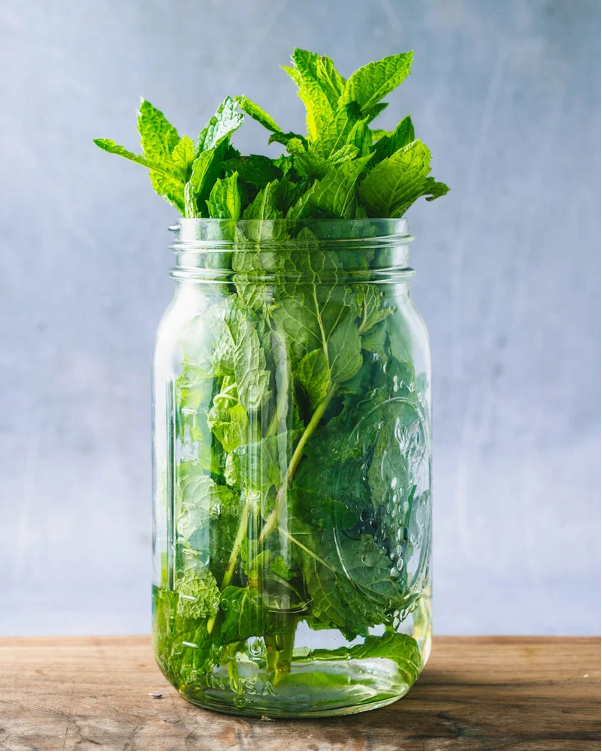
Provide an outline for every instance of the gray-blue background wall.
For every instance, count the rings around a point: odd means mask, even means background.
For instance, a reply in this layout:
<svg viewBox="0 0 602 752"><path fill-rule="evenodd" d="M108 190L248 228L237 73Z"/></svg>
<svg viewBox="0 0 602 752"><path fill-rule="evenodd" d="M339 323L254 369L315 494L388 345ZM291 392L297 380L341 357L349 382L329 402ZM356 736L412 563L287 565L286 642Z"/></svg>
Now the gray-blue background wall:
<svg viewBox="0 0 602 752"><path fill-rule="evenodd" d="M434 152L435 175L453 188L445 199L412 207L414 297L430 328L434 370L435 470L435 630L440 633L598 633L600 628L599 357L599 163L599 3L594 0L374 0L234 0L59 0L4 0L2 16L0 132L2 144L0 374L0 634L148 632L150 561L150 364L155 326L171 295L167 228L174 214L153 192L143 169L96 150L91 137L108 137L134 148L135 114L141 94L165 111L181 131L194 137L226 93L246 93L291 130L303 128L303 111L291 81L280 69L295 45L331 55L344 74L373 59L414 48L414 69L381 119L385 128L411 112L419 134ZM239 148L257 153L265 148L265 132L251 122L235 138Z"/></svg>

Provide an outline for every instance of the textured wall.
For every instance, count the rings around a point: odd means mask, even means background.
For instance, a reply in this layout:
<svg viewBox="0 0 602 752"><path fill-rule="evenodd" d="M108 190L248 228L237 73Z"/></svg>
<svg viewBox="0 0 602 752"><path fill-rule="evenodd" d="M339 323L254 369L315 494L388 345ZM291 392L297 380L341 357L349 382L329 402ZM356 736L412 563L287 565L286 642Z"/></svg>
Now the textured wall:
<svg viewBox="0 0 602 752"><path fill-rule="evenodd" d="M150 527L149 367L155 326L170 296L168 233L172 210L153 194L143 170L93 148L91 137L107 137L135 146L135 111L141 94L163 109L181 130L193 136L225 94L247 93L287 127L302 128L302 107L287 76L279 68L295 45L329 53L345 74L371 60L413 47L416 67L382 118L384 128L411 112L418 132L435 153L435 175L453 188L446 199L412 208L414 293L431 332L435 381L435 624L437 632L591 634L599 631L599 162L599 4L594 0L373 0L235 0L59 0L9 0L3 4L0 67L2 165L0 315L0 547L0 633L144 632L149 628ZM266 135L252 123L235 137L239 148L262 151Z"/></svg>

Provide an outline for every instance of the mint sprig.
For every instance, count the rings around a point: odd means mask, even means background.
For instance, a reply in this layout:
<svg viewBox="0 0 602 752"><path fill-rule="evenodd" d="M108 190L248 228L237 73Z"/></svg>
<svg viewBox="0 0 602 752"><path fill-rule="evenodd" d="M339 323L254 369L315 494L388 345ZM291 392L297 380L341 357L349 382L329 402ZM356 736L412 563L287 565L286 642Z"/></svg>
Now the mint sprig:
<svg viewBox="0 0 602 752"><path fill-rule="evenodd" d="M354 215L379 218L400 217L421 195L431 200L448 193L448 186L431 178L430 150L416 137L410 116L405 117L393 132L370 128L372 121L387 105L380 100L394 91L410 73L412 53L400 53L362 67L347 80L336 69L331 58L297 48L292 55L292 66L283 66L296 84L307 113L307 135L284 131L266 111L245 96L226 97L194 143L187 135L181 138L162 113L144 99L139 107L138 124L143 154L137 155L107 139L95 139L97 146L149 168L153 189L185 216L191 218L238 219L257 215L256 207L247 212L259 192L272 183L271 193L281 196L277 209L279 218L348 218ZM259 155L241 156L230 143L233 134L243 123L245 114L254 119L270 132L269 141L284 144L287 154L275 159ZM219 182L228 178L237 172L237 190L231 193L228 205L209 197L224 190Z"/></svg>

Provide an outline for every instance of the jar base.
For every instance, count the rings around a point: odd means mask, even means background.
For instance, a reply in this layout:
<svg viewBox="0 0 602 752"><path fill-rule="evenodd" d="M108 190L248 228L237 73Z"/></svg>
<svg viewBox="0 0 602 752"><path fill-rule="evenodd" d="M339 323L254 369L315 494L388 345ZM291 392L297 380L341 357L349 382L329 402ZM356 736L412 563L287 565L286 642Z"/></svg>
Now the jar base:
<svg viewBox="0 0 602 752"><path fill-rule="evenodd" d="M266 720L287 719L300 719L338 717L352 715L379 709L395 703L406 695L409 689L405 692L397 696L359 705L349 706L336 709L293 712L285 712L277 711L272 708L264 712L257 708L239 708L203 700L194 699L180 691L181 696L189 703L199 708L227 715L232 715L242 717L262 718Z"/></svg>
<svg viewBox="0 0 602 752"><path fill-rule="evenodd" d="M204 681L179 687L180 694L188 701L197 706L223 713L252 717L287 718L302 718L339 716L364 712L396 702L408 692L411 686L390 660L320 661L319 669L314 663L294 662L290 671L274 683L273 674L266 674L248 662L238 666L239 670L235 679L225 673L224 668L204 677Z"/></svg>

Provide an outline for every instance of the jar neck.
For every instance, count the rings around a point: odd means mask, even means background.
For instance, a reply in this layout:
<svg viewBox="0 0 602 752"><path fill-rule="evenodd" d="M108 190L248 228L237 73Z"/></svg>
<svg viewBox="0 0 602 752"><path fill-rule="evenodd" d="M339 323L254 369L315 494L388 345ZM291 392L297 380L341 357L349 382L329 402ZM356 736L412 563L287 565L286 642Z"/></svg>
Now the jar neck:
<svg viewBox="0 0 602 752"><path fill-rule="evenodd" d="M205 281L230 281L243 275L248 283L265 284L310 281L314 284L403 281L414 275L409 265L409 244L412 240L406 220L320 220L289 222L285 220L260 221L252 220L239 221L181 219L170 229L174 234L175 265L170 272L175 279Z"/></svg>

